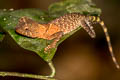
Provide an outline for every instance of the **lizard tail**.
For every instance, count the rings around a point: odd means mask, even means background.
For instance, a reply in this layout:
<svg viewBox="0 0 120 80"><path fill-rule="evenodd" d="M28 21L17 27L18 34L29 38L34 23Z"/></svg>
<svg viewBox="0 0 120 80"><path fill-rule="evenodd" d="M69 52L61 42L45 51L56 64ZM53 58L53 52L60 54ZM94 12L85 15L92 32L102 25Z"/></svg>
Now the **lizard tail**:
<svg viewBox="0 0 120 80"><path fill-rule="evenodd" d="M117 68L119 69L120 67L115 57L111 43L110 37L108 33L107 28L104 23L104 22L99 19L101 18L97 19L97 22L102 26L104 33L105 34L108 45L109 50L113 61Z"/></svg>

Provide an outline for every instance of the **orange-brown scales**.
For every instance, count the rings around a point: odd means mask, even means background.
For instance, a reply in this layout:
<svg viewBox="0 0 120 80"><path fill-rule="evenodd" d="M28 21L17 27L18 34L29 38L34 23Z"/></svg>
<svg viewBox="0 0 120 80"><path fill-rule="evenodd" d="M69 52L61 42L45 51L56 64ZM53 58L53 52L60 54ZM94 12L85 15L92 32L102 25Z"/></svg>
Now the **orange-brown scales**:
<svg viewBox="0 0 120 80"><path fill-rule="evenodd" d="M47 52L49 49L54 48L56 47L56 43L59 41L62 36L78 28L78 27L82 27L85 31L86 30L89 35L93 38L95 38L95 36L96 36L94 31L93 28L92 24L97 23L99 23L102 27L106 36L106 39L108 43L109 49L110 52L113 60L117 67L118 69L119 67L119 66L117 62L113 53L112 47L111 44L109 35L107 31L107 27L105 26L103 21L101 21L99 17L92 16L88 16L82 15L79 13L72 13L68 14L65 14L65 15L55 19L50 22L46 24L41 24L26 17L23 17L19 19L19 22L16 28L16 32L22 35L33 38L41 38L45 39L50 40L54 39L54 41L45 48L45 52Z"/></svg>

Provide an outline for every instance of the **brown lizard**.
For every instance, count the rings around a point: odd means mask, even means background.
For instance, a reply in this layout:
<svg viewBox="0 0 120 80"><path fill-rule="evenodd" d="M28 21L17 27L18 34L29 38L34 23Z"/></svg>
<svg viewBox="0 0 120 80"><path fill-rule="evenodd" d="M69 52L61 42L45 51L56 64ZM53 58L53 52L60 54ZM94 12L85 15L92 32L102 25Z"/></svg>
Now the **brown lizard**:
<svg viewBox="0 0 120 80"><path fill-rule="evenodd" d="M108 43L109 49L110 52L114 63L115 63L117 68L119 68L119 66L117 62L113 53L112 47L111 44L109 35L107 31L107 27L105 26L103 21L98 17L92 16L86 16L79 13L71 13L69 14L65 14L65 15L55 19L50 22L46 24L41 24L37 22L32 20L32 19L25 17L20 18L19 21L19 22L16 28L16 32L22 35L33 38L41 38L49 40L53 40L54 38L54 41L49 45L45 48L45 52L49 50L51 48L55 48L56 46L56 44L60 39L63 35L67 34L81 26L84 30L86 30L89 35L93 38L95 38L96 35L95 34L92 24L95 23L99 23L102 27L106 36L106 39Z"/></svg>

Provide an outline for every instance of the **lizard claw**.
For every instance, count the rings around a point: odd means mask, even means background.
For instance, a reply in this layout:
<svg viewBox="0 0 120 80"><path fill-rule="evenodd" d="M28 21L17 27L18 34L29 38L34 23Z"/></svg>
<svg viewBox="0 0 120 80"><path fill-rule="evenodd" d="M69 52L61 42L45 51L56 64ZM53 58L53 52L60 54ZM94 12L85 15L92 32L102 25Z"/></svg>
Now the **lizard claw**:
<svg viewBox="0 0 120 80"><path fill-rule="evenodd" d="M48 45L44 50L45 53L49 53L50 51L50 45Z"/></svg>
<svg viewBox="0 0 120 80"><path fill-rule="evenodd" d="M49 45L44 49L45 54L46 53L50 53L50 49L53 48L55 48L55 46Z"/></svg>

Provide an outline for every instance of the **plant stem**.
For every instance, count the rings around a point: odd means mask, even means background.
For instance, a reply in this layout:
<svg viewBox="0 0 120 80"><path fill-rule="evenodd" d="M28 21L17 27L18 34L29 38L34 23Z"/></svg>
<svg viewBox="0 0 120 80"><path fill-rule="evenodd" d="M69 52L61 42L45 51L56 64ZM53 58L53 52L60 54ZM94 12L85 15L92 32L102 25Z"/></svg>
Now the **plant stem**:
<svg viewBox="0 0 120 80"><path fill-rule="evenodd" d="M55 68L51 60L49 63L48 61L48 64L52 72L50 76L48 77L54 77L56 72Z"/></svg>
<svg viewBox="0 0 120 80"><path fill-rule="evenodd" d="M0 72L0 76L4 76L2 77L9 76L14 76L19 77L30 78L39 79L52 80L56 80L51 78L50 78L47 76L38 75L30 74L23 73L11 72Z"/></svg>
<svg viewBox="0 0 120 80"><path fill-rule="evenodd" d="M48 64L50 67L52 71L51 75L49 76L38 75L32 74L23 73L13 72L0 72L0 76L4 76L2 77L9 76L14 76L19 77L30 78L39 79L52 80L57 80L53 78L55 75L55 69L52 63L52 61L51 61L49 62L48 63Z"/></svg>

